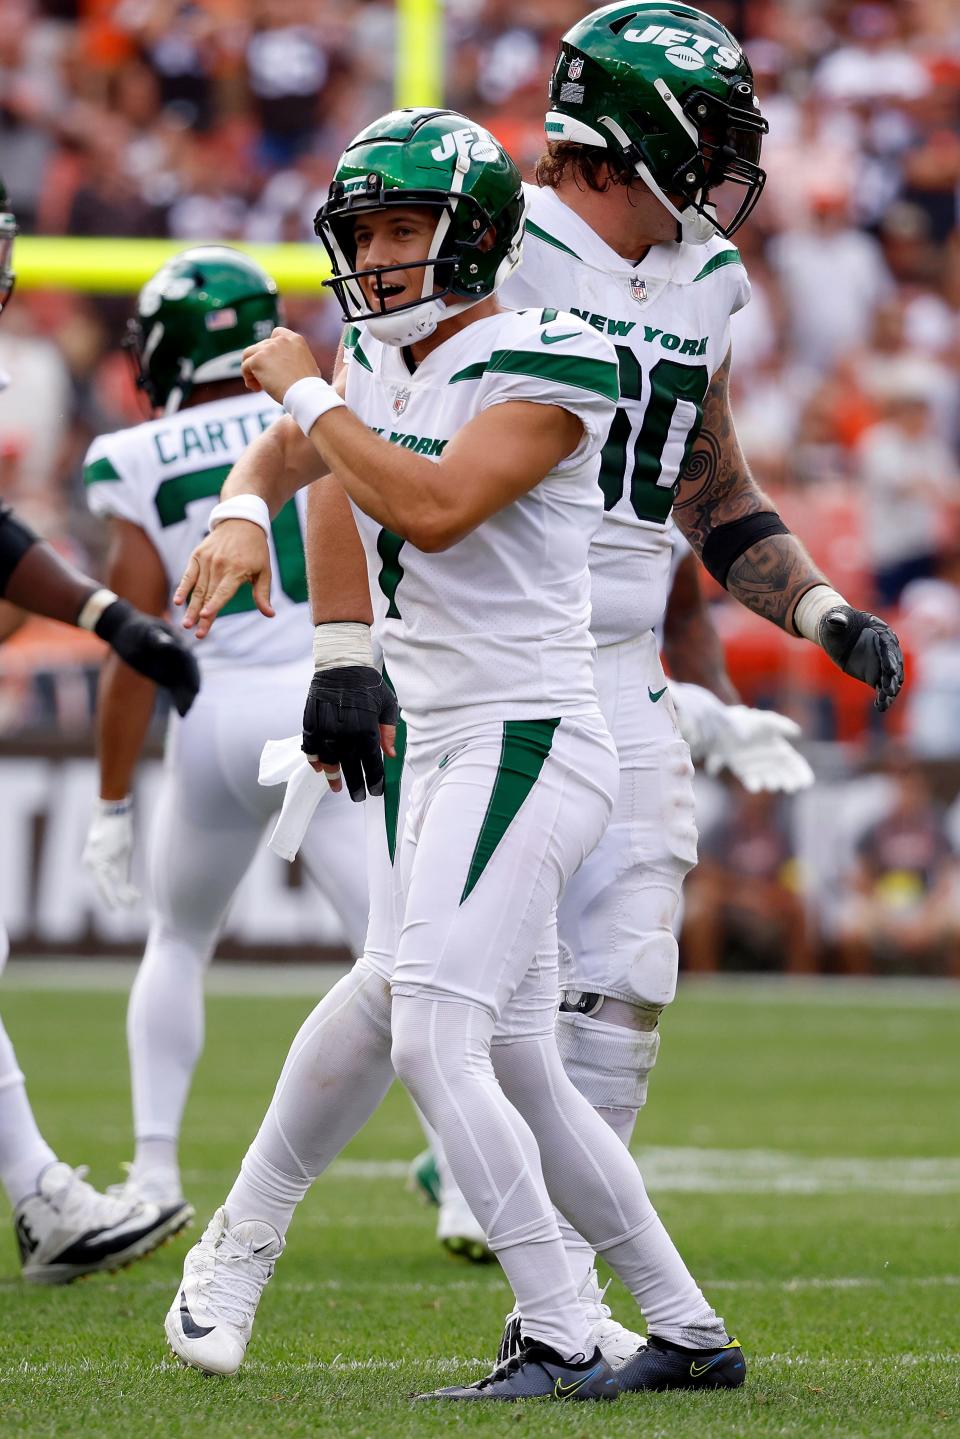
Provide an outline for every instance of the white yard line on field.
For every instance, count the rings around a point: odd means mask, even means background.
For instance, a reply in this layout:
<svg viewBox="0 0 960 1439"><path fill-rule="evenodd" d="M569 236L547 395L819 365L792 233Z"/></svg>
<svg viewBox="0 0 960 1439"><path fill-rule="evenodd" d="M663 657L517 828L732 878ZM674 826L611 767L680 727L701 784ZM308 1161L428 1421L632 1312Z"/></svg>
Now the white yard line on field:
<svg viewBox="0 0 960 1439"><path fill-rule="evenodd" d="M729 976L681 978L680 1001L685 994L714 1003L753 1004L825 1004L833 1007L919 1009L960 1008L960 982L935 979L902 979L852 980L835 977L786 978L781 976ZM207 992L226 995L320 998L348 969L342 964L301 964L278 961L256 962L216 961L206 978ZM135 959L31 958L25 956L12 959L3 975L2 988L17 990L73 990L128 991L139 961Z"/></svg>
<svg viewBox="0 0 960 1439"><path fill-rule="evenodd" d="M916 1194L950 1194L960 1192L960 1159L947 1157L914 1159L872 1159L833 1157L810 1157L769 1150L725 1150L688 1147L650 1147L638 1149L636 1156L648 1187L654 1192L821 1194L825 1193L876 1192ZM398 1180L407 1176L407 1161L340 1160L329 1169L330 1178L343 1181Z"/></svg>

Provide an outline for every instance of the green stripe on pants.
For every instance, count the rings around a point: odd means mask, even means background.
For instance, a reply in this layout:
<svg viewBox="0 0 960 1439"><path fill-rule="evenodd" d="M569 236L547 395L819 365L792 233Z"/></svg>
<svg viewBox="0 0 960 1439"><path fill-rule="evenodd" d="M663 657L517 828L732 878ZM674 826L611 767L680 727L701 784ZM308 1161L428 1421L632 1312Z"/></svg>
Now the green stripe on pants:
<svg viewBox="0 0 960 1439"><path fill-rule="evenodd" d="M473 890L502 838L536 782L551 748L554 734L560 723L560 718L544 720L504 722L500 760L486 813L478 836L460 903L464 902Z"/></svg>

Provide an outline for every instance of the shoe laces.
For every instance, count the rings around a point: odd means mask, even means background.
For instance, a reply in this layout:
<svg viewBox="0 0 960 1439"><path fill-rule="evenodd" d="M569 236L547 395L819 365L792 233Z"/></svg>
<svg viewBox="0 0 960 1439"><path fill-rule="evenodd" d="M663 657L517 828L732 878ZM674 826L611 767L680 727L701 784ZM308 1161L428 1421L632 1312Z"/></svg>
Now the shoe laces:
<svg viewBox="0 0 960 1439"><path fill-rule="evenodd" d="M125 1203L113 1195L101 1193L85 1180L90 1168L84 1165L71 1170L69 1178L48 1196L49 1201L65 1221L79 1219L84 1210L95 1212L96 1222L108 1227L121 1222L137 1206L129 1200Z"/></svg>
<svg viewBox="0 0 960 1439"><path fill-rule="evenodd" d="M238 1329L252 1326L260 1296L274 1269L275 1259L265 1259L257 1255L250 1246L244 1245L225 1229L215 1242L212 1252L201 1253L196 1257L204 1259L203 1271L197 1278L207 1306Z"/></svg>
<svg viewBox="0 0 960 1439"><path fill-rule="evenodd" d="M525 1364L527 1358L525 1348L521 1350L497 1366L486 1376L480 1380L473 1386L477 1389L482 1389L511 1377L515 1373Z"/></svg>
<svg viewBox="0 0 960 1439"><path fill-rule="evenodd" d="M581 1285L578 1296L583 1306L591 1312L591 1318L594 1325L600 1321L610 1321L612 1317L611 1306L604 1302L606 1293L612 1281L608 1280L604 1286L600 1288L596 1270L591 1270ZM597 1317L593 1318L594 1312Z"/></svg>

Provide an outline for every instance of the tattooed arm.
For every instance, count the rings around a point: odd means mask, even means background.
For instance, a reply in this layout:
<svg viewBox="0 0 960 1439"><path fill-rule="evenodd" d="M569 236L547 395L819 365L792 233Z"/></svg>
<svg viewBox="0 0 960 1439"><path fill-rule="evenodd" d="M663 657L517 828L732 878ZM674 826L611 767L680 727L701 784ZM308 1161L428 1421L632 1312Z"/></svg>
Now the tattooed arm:
<svg viewBox="0 0 960 1439"><path fill-rule="evenodd" d="M729 400L730 351L706 391L702 427L680 479L673 514L679 527L701 559L709 533L721 526L755 513L769 513L775 508L753 480L736 436ZM793 612L801 596L816 585L827 583L800 541L791 534L775 534L752 545L731 564L725 582L728 592L746 606L793 634Z"/></svg>
<svg viewBox="0 0 960 1439"><path fill-rule="evenodd" d="M750 475L734 430L728 395L730 356L729 352L707 391L702 426L679 480L673 517L707 568L737 600L766 619L821 646L840 669L876 689L876 708L887 710L903 683L903 657L897 637L880 618L850 606L814 565L800 541L788 531Z"/></svg>

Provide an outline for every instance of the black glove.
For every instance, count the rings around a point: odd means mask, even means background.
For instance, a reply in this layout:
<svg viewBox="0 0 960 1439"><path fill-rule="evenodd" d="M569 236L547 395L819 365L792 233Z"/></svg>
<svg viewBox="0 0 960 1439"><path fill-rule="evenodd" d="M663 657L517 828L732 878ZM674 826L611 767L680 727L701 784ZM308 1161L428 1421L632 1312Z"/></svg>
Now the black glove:
<svg viewBox="0 0 960 1439"><path fill-rule="evenodd" d="M375 797L384 792L384 771L379 726L396 724L399 712L395 695L376 667L359 665L316 671L310 684L303 719L303 752L325 764L339 764L352 801L365 801L367 791Z"/></svg>
<svg viewBox="0 0 960 1439"><path fill-rule="evenodd" d="M105 609L95 627L95 633L109 644L122 660L147 678L169 690L175 706L181 717L188 712L200 688L200 674L196 659L183 640L161 619L143 614L126 601L117 600Z"/></svg>
<svg viewBox="0 0 960 1439"><path fill-rule="evenodd" d="M819 635L822 648L841 670L876 689L875 708L886 712L902 687L904 675L903 655L897 635L885 622L872 614L845 606L840 606L826 613L820 624Z"/></svg>

